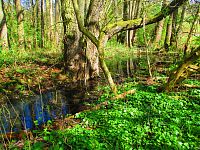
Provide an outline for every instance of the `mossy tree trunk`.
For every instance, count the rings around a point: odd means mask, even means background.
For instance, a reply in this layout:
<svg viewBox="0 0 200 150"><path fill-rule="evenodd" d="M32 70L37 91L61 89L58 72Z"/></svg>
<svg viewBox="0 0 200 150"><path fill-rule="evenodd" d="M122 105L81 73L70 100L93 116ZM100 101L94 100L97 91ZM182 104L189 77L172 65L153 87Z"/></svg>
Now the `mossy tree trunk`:
<svg viewBox="0 0 200 150"><path fill-rule="evenodd" d="M84 25L82 16L80 10L77 0L72 0L74 10L79 29L82 33L85 36L92 42L97 49L98 51L100 65L105 75L114 94L117 94L117 91L116 86L113 80L105 62L104 57L104 48L105 44L107 41L108 37L111 37L116 34L120 32L130 30L134 30L143 27L143 25L146 25L155 23L161 20L178 9L179 5L180 6L188 0L176 0L172 1L169 5L165 7L157 14L154 17L150 18L140 18L131 20L123 21L125 20L119 21L117 21L113 23L109 23L101 29L97 28L99 35L98 37L91 29ZM102 7L104 5L97 5L99 4L99 0L92 0L90 4L91 4L88 10L93 10L97 9L94 6ZM99 15L99 12L95 14Z"/></svg>
<svg viewBox="0 0 200 150"><path fill-rule="evenodd" d="M72 11L71 13L69 9L66 9L66 7L71 7L70 3L69 5L63 6L62 7L62 15L65 35L64 36L64 52L65 68L69 74L73 81L82 80L84 80L98 76L99 76L99 68L98 53L97 48L92 41L79 31L78 26L77 24L74 24L70 21L75 19ZM99 36L98 24L99 16L99 12L95 11L100 8L100 3L93 3L93 1L83 0L76 0L76 4L79 10L79 18L78 18L82 25L83 26L89 30L97 37ZM68 29L73 32L68 32L67 29ZM63 3L62 1L62 5L64 5Z"/></svg>
<svg viewBox="0 0 200 150"><path fill-rule="evenodd" d="M192 74L189 72L191 72L189 68L190 68L190 64L191 65L197 61L200 57L200 46L195 49L197 50L195 50L186 58L184 60L178 67L175 71L172 72L170 76L166 85L165 90L168 92L173 90L176 85L185 79L186 79L189 74Z"/></svg>

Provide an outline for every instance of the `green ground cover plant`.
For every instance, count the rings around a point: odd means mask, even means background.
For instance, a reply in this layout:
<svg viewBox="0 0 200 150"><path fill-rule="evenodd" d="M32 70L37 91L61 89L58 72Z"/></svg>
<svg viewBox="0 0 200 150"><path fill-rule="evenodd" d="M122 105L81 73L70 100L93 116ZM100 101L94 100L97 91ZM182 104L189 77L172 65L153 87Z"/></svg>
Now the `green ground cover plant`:
<svg viewBox="0 0 200 150"><path fill-rule="evenodd" d="M46 129L40 134L46 142L46 146L48 145L51 149L100 149L98 150L107 149L174 149L199 149L200 140L200 108L199 104L200 96L200 90L196 89L192 89L187 92L171 93L170 94L164 93L157 93L157 86L148 86L138 85L133 82L125 83L121 88L121 92L125 90L133 89L135 88L137 92L132 95L127 95L126 98L118 100L110 100L110 96L108 88L104 88L105 92L99 100L99 103L108 100L108 105L98 110L94 111L84 112L76 115L76 118L81 119L81 123L72 128L63 130L51 131ZM45 144L39 143L35 143L32 147L44 148ZM192 98L190 97L191 93L196 96Z"/></svg>

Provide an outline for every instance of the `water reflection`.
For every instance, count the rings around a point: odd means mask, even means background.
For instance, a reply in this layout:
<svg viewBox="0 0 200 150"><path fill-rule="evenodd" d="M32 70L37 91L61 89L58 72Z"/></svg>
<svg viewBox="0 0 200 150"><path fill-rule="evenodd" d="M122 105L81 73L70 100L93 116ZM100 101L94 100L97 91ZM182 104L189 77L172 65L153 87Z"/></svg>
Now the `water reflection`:
<svg viewBox="0 0 200 150"><path fill-rule="evenodd" d="M37 125L41 125L49 120L55 119L63 117L67 114L69 113L68 105L67 101L65 97L60 90L55 92L49 92L44 94L38 95L30 100L24 100L12 102L10 101L5 104L2 105L0 109L0 132L1 134L9 132L16 132L22 129L32 129Z"/></svg>

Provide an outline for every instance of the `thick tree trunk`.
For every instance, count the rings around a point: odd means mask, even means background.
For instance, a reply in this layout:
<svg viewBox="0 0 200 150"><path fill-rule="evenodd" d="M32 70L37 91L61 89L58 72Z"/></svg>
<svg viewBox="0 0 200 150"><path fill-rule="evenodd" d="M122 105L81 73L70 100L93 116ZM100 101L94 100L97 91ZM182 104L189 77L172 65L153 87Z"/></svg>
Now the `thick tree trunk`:
<svg viewBox="0 0 200 150"><path fill-rule="evenodd" d="M64 49L64 53L65 65L67 70L74 81L87 79L95 77L99 75L99 63L97 47L85 36L80 32L77 25L73 25L73 34L69 35L70 34L65 34ZM86 27L88 30L92 31L95 36L97 37L99 36L98 23L99 16L97 12L96 12L100 7L100 3L93 3L93 1L92 0L89 7L85 1L79 0L77 1L80 3L77 3L79 8L80 13L79 18L82 25ZM65 15L67 14L63 13L62 12L62 17L65 21L64 22L72 19L67 19ZM66 28L64 26L64 32L66 32ZM85 12L89 12L88 14ZM72 18L75 16L71 16Z"/></svg>
<svg viewBox="0 0 200 150"><path fill-rule="evenodd" d="M101 67L104 72L105 75L114 94L117 94L117 91L116 86L106 65L104 59L103 55L104 56L103 52L105 44L107 38L112 36L120 32L128 30L132 30L140 28L144 25L152 24L161 20L165 17L170 14L174 11L185 2L187 1L185 0L176 0L172 1L169 5L162 9L160 13L156 14L153 18L141 18L132 20L122 21L117 21L113 23L109 23L104 27L100 30L96 20L92 20L85 24L84 24L80 9L77 0L72 0L74 10L79 29L83 34L85 36L94 44L97 49L99 53L99 60ZM88 20L89 17L91 13L91 10L94 10L95 12L93 16L98 19L100 14L101 8L104 5L98 0L92 0L89 7L88 12L85 19ZM88 25L92 25L90 26L95 28L92 32ZM95 31L97 31L101 33L96 33ZM95 36L98 35L99 34L99 36Z"/></svg>

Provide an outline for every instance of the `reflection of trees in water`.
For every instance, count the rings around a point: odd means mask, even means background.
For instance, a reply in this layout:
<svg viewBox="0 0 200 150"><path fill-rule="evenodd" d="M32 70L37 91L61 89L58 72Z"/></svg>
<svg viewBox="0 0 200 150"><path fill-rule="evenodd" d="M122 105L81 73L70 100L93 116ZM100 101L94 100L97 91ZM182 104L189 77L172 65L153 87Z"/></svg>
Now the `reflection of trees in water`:
<svg viewBox="0 0 200 150"><path fill-rule="evenodd" d="M11 132L15 132L22 129L30 129L34 128L34 121L38 120L37 121L38 125L41 125L49 120L58 118L63 117L68 113L68 108L67 103L65 98L60 91L55 91L57 92L50 92L40 95L37 96L31 99L32 102L28 101L20 101L10 104L12 103L5 104L1 106L0 111L0 132L2 133Z"/></svg>

